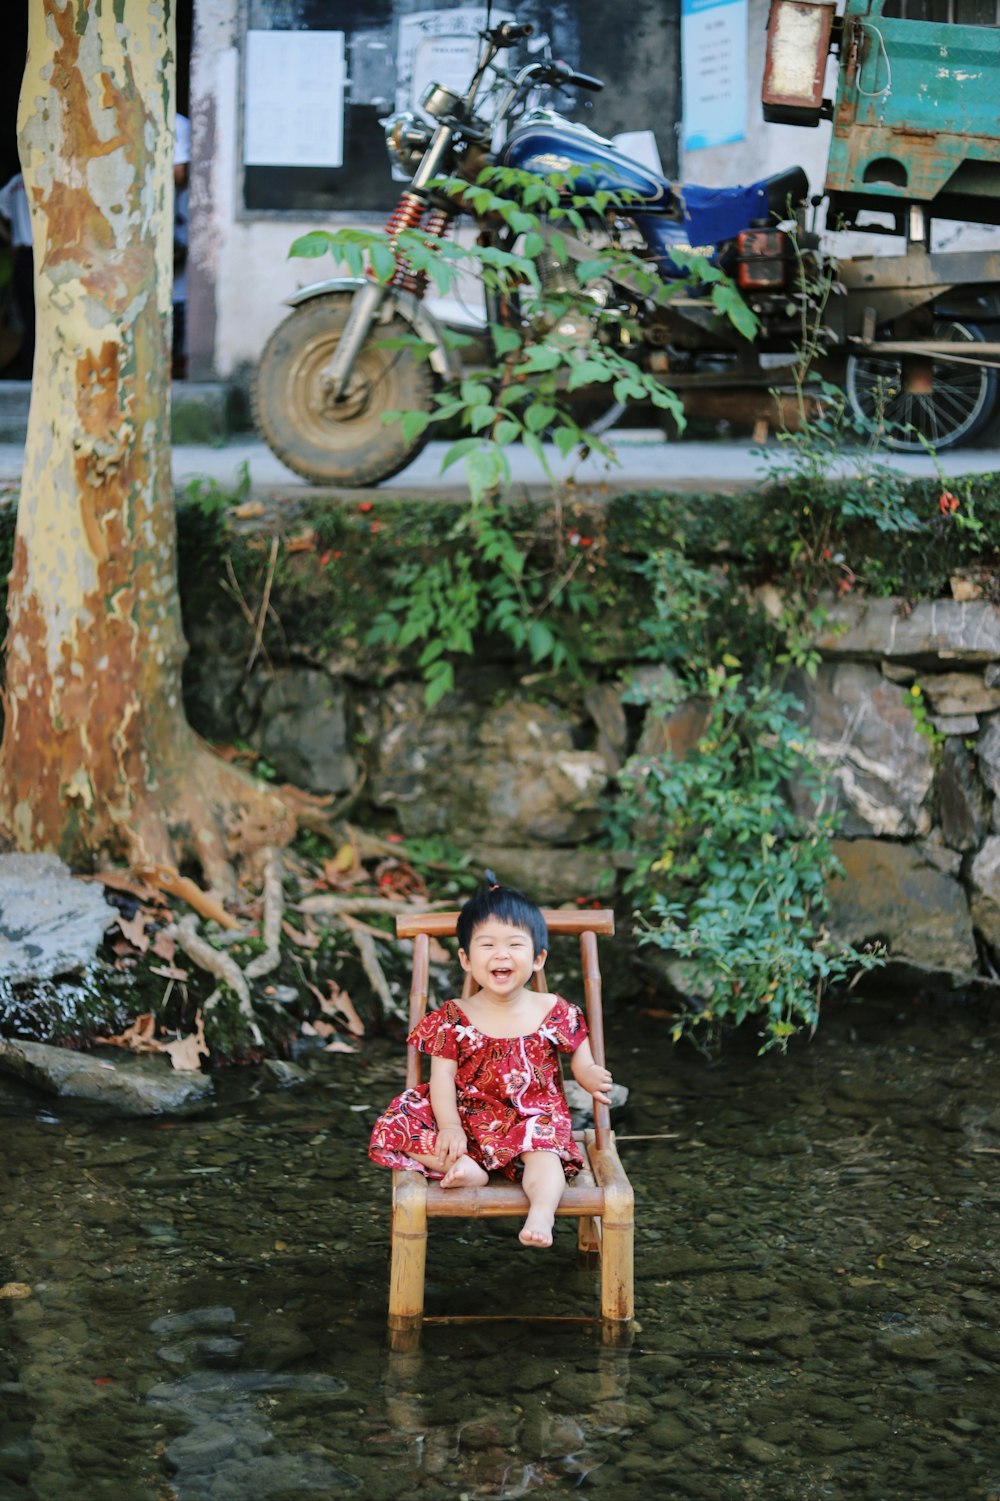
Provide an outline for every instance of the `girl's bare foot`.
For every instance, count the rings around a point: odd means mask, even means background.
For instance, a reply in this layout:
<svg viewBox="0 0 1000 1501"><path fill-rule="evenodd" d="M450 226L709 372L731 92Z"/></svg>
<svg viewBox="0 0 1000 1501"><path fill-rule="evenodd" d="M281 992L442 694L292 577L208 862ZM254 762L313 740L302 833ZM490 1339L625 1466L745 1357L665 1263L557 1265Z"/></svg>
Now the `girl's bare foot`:
<svg viewBox="0 0 1000 1501"><path fill-rule="evenodd" d="M456 1161L440 1181L442 1188L469 1187L476 1187L485 1185L488 1181L488 1172L467 1155Z"/></svg>
<svg viewBox="0 0 1000 1501"><path fill-rule="evenodd" d="M518 1239L524 1246L539 1248L547 1248L552 1245L553 1237L553 1217L542 1211L538 1212L531 1210L519 1233Z"/></svg>

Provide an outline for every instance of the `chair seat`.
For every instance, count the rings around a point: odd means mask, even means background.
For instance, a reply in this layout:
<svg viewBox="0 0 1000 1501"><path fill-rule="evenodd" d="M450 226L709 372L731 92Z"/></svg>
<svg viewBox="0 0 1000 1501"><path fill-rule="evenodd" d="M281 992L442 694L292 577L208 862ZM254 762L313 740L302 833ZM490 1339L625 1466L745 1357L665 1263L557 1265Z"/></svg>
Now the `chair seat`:
<svg viewBox="0 0 1000 1501"><path fill-rule="evenodd" d="M445 1189L436 1181L426 1182L426 1212L428 1216L481 1218L519 1215L524 1218L529 1207L527 1198L520 1184L501 1178L491 1178L490 1182L480 1187ZM583 1215L598 1216L604 1212L605 1191L597 1185L591 1172L585 1167L566 1188L556 1212L557 1216L570 1217Z"/></svg>

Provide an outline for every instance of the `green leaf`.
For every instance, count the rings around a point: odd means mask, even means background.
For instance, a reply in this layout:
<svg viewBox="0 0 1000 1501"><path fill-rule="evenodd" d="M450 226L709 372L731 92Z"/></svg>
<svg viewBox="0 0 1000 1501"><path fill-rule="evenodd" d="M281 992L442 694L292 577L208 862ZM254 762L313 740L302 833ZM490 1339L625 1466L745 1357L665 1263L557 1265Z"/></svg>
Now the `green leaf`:
<svg viewBox="0 0 1000 1501"><path fill-rule="evenodd" d="M490 331L496 353L501 358L507 354L521 347L522 340L520 331L495 324L490 324Z"/></svg>
<svg viewBox="0 0 1000 1501"><path fill-rule="evenodd" d="M328 231L314 230L294 240L288 252L288 257L317 258L329 253L333 253L334 247L333 237Z"/></svg>
<svg viewBox="0 0 1000 1501"><path fill-rule="evenodd" d="M551 630L541 619L533 621L528 633L528 642L530 652L533 662L538 663L551 653L555 642L555 638Z"/></svg>
<svg viewBox="0 0 1000 1501"><path fill-rule="evenodd" d="M413 410L407 412L403 415L401 425L404 441L409 445L424 432L431 420L431 413Z"/></svg>
<svg viewBox="0 0 1000 1501"><path fill-rule="evenodd" d="M525 415L525 424L529 431L535 433L540 432L547 428L558 414L555 407L538 403L528 406Z"/></svg>
<svg viewBox="0 0 1000 1501"><path fill-rule="evenodd" d="M442 473L471 452L480 446L480 439L473 437L459 439L447 451L442 462L441 469Z"/></svg>
<svg viewBox="0 0 1000 1501"><path fill-rule="evenodd" d="M719 283L712 288L712 301L717 311L727 317L740 334L749 339L754 339L758 330L758 320L734 286L727 284Z"/></svg>
<svg viewBox="0 0 1000 1501"><path fill-rule="evenodd" d="M529 259L534 260L544 251L546 243L545 238L539 233L530 233L525 236L522 246L522 254Z"/></svg>
<svg viewBox="0 0 1000 1501"><path fill-rule="evenodd" d="M493 441L500 445L507 445L517 440L521 432L521 425L509 419L503 419L497 425L493 434Z"/></svg>
<svg viewBox="0 0 1000 1501"><path fill-rule="evenodd" d="M396 272L396 257L390 246L384 243L375 243L371 246L370 253L372 269L378 281L382 283L388 282Z"/></svg>
<svg viewBox="0 0 1000 1501"><path fill-rule="evenodd" d="M584 441L583 435L577 426L561 425L554 428L552 435L554 442L562 457L567 457L578 444Z"/></svg>
<svg viewBox="0 0 1000 1501"><path fill-rule="evenodd" d="M465 465L466 478L473 500L478 502L490 491L498 485L503 475L504 465L501 455L492 448L482 447L467 457Z"/></svg>
<svg viewBox="0 0 1000 1501"><path fill-rule="evenodd" d="M492 425L496 414L492 406L479 405L471 408L468 412L466 421L472 432L480 432Z"/></svg>
<svg viewBox="0 0 1000 1501"><path fill-rule="evenodd" d="M450 662L440 660L432 664L426 675L425 703L428 708L432 707L454 687L454 668Z"/></svg>

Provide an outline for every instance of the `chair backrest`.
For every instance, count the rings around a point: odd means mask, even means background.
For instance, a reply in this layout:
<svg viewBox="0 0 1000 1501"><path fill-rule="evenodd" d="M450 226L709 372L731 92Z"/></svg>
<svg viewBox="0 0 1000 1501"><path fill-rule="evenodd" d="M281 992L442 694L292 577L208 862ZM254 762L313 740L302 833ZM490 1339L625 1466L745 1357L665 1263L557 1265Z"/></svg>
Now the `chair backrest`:
<svg viewBox="0 0 1000 1501"><path fill-rule="evenodd" d="M586 1016L594 1059L604 1067L605 1061L601 976L597 948L597 936L612 936L615 930L614 913L608 909L545 909L543 913L550 935L579 935ZM409 1022L411 1032L427 1013L430 939L455 936L458 911L399 914L396 919L397 937L414 941ZM608 1106L594 1102L596 1146L602 1150L608 1146L610 1138L610 1116ZM422 1056L412 1045L408 1049L406 1087L414 1087L421 1082ZM543 969L534 977L534 987L542 993L547 990ZM466 976L463 998L471 993L470 977Z"/></svg>

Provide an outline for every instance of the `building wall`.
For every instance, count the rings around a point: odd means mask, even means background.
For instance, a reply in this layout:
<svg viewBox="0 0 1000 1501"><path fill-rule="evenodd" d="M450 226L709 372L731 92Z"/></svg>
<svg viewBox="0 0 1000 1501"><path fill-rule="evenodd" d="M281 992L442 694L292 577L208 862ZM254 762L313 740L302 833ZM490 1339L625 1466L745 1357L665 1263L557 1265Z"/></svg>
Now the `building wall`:
<svg viewBox="0 0 1000 1501"><path fill-rule="evenodd" d="M369 121L355 119L355 137L379 164L364 163L364 199L371 203L378 197L377 173L384 174L384 204L365 213L340 206L347 195L331 178L329 210L246 209L242 160L243 52L247 27L307 28L313 15L325 26L350 26L352 16L382 25L390 47L399 19L412 13L454 9L453 0L318 0L195 0L195 24L191 74L192 147L189 274L189 371L192 378L228 377L255 363L270 332L285 314L285 300L299 287L337 272L332 261L289 260L288 249L296 237L320 225L331 227L350 222L380 222L402 183L393 187L387 176L381 132ZM556 106L604 134L643 128L653 130L665 172L676 173L679 64L679 0L634 0L628 31L622 30L619 0L512 0L505 8L552 37L554 50L581 69L607 79L604 94L579 97L576 108L560 100ZM270 188L280 192L281 182L272 175ZM357 158L349 164L359 182ZM493 14L505 9L498 0Z"/></svg>

